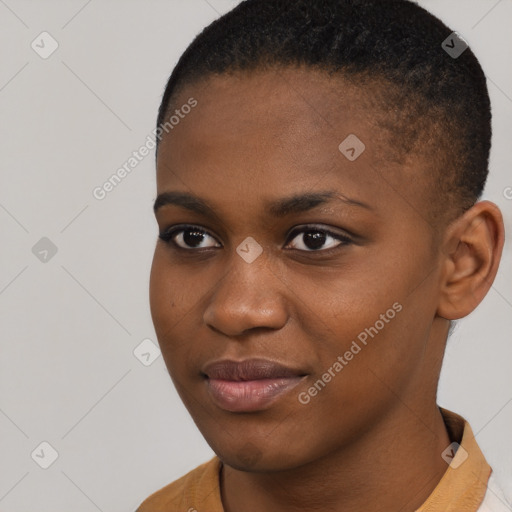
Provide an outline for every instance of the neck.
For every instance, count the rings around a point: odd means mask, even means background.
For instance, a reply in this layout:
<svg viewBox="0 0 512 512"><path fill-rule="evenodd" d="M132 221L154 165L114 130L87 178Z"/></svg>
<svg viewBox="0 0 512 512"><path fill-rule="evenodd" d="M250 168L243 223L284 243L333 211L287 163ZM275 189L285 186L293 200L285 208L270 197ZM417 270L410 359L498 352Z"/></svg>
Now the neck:
<svg viewBox="0 0 512 512"><path fill-rule="evenodd" d="M331 453L320 459L289 470L269 473L255 473L240 471L226 465L223 466L221 485L225 512L261 512L271 510L278 510L283 512L312 511L318 510L334 512L350 510L378 510L382 512L413 511L420 507L432 492L448 467L440 455L451 442L439 409L435 404L422 414L416 414L400 402L381 422L354 444Z"/></svg>

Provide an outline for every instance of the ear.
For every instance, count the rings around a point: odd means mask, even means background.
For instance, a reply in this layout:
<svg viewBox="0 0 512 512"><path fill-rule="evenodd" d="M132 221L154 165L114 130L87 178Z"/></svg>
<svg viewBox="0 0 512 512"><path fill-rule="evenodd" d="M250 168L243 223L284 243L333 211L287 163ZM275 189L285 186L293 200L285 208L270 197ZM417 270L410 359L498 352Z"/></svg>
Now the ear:
<svg viewBox="0 0 512 512"><path fill-rule="evenodd" d="M490 201L483 201L477 203L448 227L444 238L442 252L442 269L440 288L440 298L437 312L438 316L450 320L458 319L466 316L473 311L486 295L494 280L498 269L504 243L504 227L502 215L498 207Z"/></svg>

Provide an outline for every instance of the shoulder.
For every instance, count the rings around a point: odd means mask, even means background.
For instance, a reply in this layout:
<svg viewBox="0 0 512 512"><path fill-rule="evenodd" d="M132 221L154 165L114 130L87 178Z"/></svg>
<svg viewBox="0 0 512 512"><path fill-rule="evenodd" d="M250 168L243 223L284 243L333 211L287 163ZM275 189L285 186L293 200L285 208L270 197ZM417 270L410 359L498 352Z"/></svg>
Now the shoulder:
<svg viewBox="0 0 512 512"><path fill-rule="evenodd" d="M219 474L221 463L216 456L213 459L197 467L185 475L173 482L158 490L145 499L136 510L136 512L171 512L175 510L192 511L199 507L209 506L213 512L218 509L222 512L220 495Z"/></svg>
<svg viewBox="0 0 512 512"><path fill-rule="evenodd" d="M512 501L505 494L502 486L500 482L493 471L490 476L487 485L487 489L483 501L478 509L478 512L510 512L512 509Z"/></svg>

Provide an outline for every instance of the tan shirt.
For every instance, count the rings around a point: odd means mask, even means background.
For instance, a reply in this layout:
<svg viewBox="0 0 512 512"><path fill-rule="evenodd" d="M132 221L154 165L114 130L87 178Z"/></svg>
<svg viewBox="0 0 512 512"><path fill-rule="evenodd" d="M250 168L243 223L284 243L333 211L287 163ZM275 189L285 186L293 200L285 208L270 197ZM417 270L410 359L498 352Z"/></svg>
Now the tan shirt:
<svg viewBox="0 0 512 512"><path fill-rule="evenodd" d="M460 444L455 454L450 448L444 452L444 457L447 462L447 470L431 494L416 512L477 512L484 501L491 470L476 441L470 426L461 416L442 408L440 408L451 440ZM199 466L184 476L149 496L139 507L136 512L224 512L221 499L219 475L222 463L217 456L211 460Z"/></svg>

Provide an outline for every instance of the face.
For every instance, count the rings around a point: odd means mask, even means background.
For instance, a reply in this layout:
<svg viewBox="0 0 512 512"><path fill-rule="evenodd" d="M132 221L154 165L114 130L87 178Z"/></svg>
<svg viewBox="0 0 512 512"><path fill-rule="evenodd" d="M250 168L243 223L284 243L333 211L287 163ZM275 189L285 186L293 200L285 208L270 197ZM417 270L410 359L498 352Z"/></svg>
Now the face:
<svg viewBox="0 0 512 512"><path fill-rule="evenodd" d="M158 150L156 219L161 237L156 244L150 283L150 299L153 321L166 366L184 403L206 440L225 463L240 469L263 471L297 467L348 447L377 428L382 419L400 404L413 408L427 407L435 392L437 367L429 353L442 347L431 339L439 276L433 244L434 230L422 213L428 209L421 176L426 164L421 154L412 155L399 167L386 161L386 153L393 151L375 119L386 114L373 104L371 92L311 70L283 69L209 78L205 82L187 86L173 102L176 110L193 98L197 102L164 137Z"/></svg>

